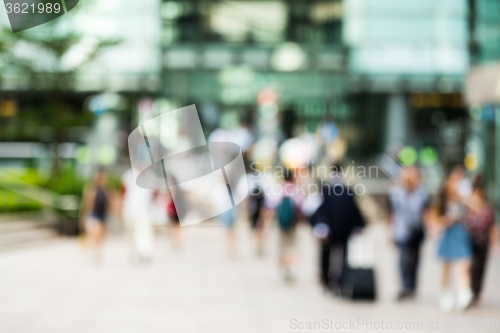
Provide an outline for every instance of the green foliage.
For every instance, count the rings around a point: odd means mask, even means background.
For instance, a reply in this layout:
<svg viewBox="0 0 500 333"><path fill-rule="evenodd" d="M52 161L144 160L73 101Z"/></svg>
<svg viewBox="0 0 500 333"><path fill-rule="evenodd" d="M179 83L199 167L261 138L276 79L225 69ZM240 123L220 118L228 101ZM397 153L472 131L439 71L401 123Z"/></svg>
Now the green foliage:
<svg viewBox="0 0 500 333"><path fill-rule="evenodd" d="M74 195L81 196L85 182L84 180L76 175L73 168L68 167L66 168L62 168L60 173L58 177L52 180L46 185L47 189L48 189L61 195Z"/></svg>
<svg viewBox="0 0 500 333"><path fill-rule="evenodd" d="M92 121L92 115L82 112L82 106L73 100L74 94L68 92L73 91L77 74L81 72L107 49L112 46L119 44L122 40L112 39L104 39L83 34L73 29L71 24L65 20L74 19L78 12L84 10L91 1L82 1L66 15L35 28L15 33L8 28L0 30L0 82L5 75L12 75L20 78L20 82L27 82L29 93L25 105L21 105L17 115L8 119L0 119L0 140L19 141L38 141L42 137L43 127L49 127L51 131L50 141L56 143L68 141L68 128L76 126L86 126ZM63 184L58 180L50 186L58 191L74 193L81 184L75 180L68 180L71 184ZM56 150L54 160L52 174L55 178L60 179L60 159ZM64 59L75 52L79 55L77 63L68 64Z"/></svg>
<svg viewBox="0 0 500 333"><path fill-rule="evenodd" d="M8 185L21 186L25 183L36 186L45 187L46 185L46 181L40 178L37 171L34 169L28 168L30 169L20 168L3 168L1 172L7 175L0 174L0 185ZM14 178L7 176L9 175L13 176Z"/></svg>
<svg viewBox="0 0 500 333"><path fill-rule="evenodd" d="M37 90L58 91L68 90L72 87L75 76L80 69L95 60L106 48L119 44L122 41L113 39L104 40L94 39L79 63L71 67L64 66L62 61L63 57L76 48L85 45L86 41L84 35L70 31L63 34L54 32L43 34L34 34L28 30L14 34L7 29L1 33L4 38L3 49L0 47L5 61L12 69L29 78L32 88ZM16 50L20 45L33 52L24 52L20 54ZM38 57L33 57L33 53L37 53Z"/></svg>
<svg viewBox="0 0 500 333"><path fill-rule="evenodd" d="M57 19L35 28L13 34L9 28L0 31L0 82L3 76L10 75L21 78L20 82L29 82L28 92L18 92L17 100L25 103L18 103L19 109L16 115L8 118L0 117L0 141L40 141L58 143L70 140L69 129L75 126L87 126L92 122L93 116L90 112L82 112L82 106L75 102L74 94L70 93L74 86L76 75L82 71L108 48L122 42L119 40L103 39L83 34L73 29L67 20L74 19L79 11L84 11L93 0L82 1L71 11ZM29 184L48 189L62 195L81 195L85 181L78 176L73 168L63 166L56 149L51 177L47 179L41 179L35 169L1 170L15 176L18 180L0 176L0 190L4 193L0 198L0 212L9 212L40 209L41 205L34 200L29 199L10 191L3 189L1 185L22 186ZM64 63L63 59L72 52L76 52L80 55L78 63L70 65ZM49 131L51 135L44 135Z"/></svg>
<svg viewBox="0 0 500 333"><path fill-rule="evenodd" d="M60 195L72 195L81 196L85 181L77 176L74 169L70 167L66 167L61 169L60 175L56 178L50 179L44 179L40 177L35 169L29 168L10 168L2 169L2 173L0 173L0 213L20 212L38 210L42 209L43 205L37 201L2 187L25 189L31 185L52 191Z"/></svg>
<svg viewBox="0 0 500 333"><path fill-rule="evenodd" d="M42 205L36 201L8 190L0 189L0 213L11 213L20 212L37 211L42 209Z"/></svg>

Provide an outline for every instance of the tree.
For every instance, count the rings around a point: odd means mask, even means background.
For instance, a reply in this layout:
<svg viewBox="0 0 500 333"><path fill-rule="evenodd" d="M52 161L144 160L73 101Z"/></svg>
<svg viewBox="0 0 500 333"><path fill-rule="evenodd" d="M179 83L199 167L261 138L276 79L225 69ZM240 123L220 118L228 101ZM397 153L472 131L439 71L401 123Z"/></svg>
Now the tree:
<svg viewBox="0 0 500 333"><path fill-rule="evenodd" d="M4 66L0 68L0 75L13 74L28 82L26 87L29 91L46 94L45 102L37 107L37 111L41 114L40 121L43 125L49 125L53 129L54 157L52 176L58 176L60 171L60 160L57 146L67 139L66 129L71 126L83 125L89 121L89 117L82 116L81 107L77 108L70 102L69 98L74 90L76 77L80 71L97 59L102 52L112 46L119 44L119 40L102 39L87 36L68 27L67 21L79 14L84 6L81 2L77 7L63 17L58 18L41 26L21 32L14 33L6 27L1 31L0 46L0 59ZM66 61L72 58L77 58L77 61Z"/></svg>

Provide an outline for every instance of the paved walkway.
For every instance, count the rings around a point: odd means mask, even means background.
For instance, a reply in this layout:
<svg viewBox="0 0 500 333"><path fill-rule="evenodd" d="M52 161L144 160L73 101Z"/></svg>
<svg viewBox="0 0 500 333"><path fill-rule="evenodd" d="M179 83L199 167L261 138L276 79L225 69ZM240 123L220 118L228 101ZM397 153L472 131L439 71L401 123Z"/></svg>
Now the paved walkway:
<svg viewBox="0 0 500 333"><path fill-rule="evenodd" d="M437 308L439 269L432 242L426 244L421 275L421 289L417 301L401 304L392 301L398 289L395 252L388 243L384 226L371 227L370 233L374 239L379 300L373 304L342 301L323 294L316 281L316 246L306 227L300 230L299 245L301 256L297 282L291 286L283 283L276 267L276 231L272 231L267 239L268 255L262 260L254 256L249 230L244 226L238 227L240 254L236 260L227 258L224 247L224 229L217 227L194 227L182 229L183 249L179 252L173 251L165 234L158 235L155 260L149 265L131 263L128 256L127 245L120 236L110 237L106 245L104 262L99 266L93 265L74 239L58 240L49 245L0 254L0 332L5 333L103 333L232 332L273 332L304 331L310 332L329 331L371 331L369 325L354 325L358 320L369 321L375 331L387 331L389 324L395 332L399 324L403 331L444 331L447 324L467 327L456 331L465 332L485 332L490 330L475 328L476 323L487 327L485 320L500 319L500 261L498 257L490 262L483 304L464 313L441 314ZM308 322L325 324L322 329L305 329ZM429 323L438 319L439 329L429 329Z"/></svg>

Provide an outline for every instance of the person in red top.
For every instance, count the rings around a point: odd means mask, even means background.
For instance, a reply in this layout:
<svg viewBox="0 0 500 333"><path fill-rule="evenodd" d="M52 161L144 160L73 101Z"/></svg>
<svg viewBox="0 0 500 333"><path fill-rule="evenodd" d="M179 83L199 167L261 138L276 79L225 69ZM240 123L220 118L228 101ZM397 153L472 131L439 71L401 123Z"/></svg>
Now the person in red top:
<svg viewBox="0 0 500 333"><path fill-rule="evenodd" d="M183 198L182 194L179 189L173 191L171 190L167 199L166 208L166 213L171 225L170 234L171 238L172 246L174 250L181 250L181 240L180 231L181 227L180 220L178 212L178 208L181 212L185 209L182 207L176 207L175 204L180 205L184 204L182 198ZM176 200L174 201L174 195Z"/></svg>
<svg viewBox="0 0 500 333"><path fill-rule="evenodd" d="M478 173L473 182L473 191L468 204L468 209L465 214L465 223L471 240L473 252L471 267L470 271L471 277L471 287L474 295L473 304L478 302L482 288L484 273L489 251L496 252L498 248L498 230L495 224L495 217L494 208L488 203L485 192L484 181L484 177Z"/></svg>

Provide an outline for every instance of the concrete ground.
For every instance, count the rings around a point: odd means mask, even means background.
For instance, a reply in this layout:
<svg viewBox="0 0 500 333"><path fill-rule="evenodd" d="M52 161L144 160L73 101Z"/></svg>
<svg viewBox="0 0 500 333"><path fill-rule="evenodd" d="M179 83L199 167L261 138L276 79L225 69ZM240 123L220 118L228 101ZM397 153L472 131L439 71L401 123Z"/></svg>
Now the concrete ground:
<svg viewBox="0 0 500 333"><path fill-rule="evenodd" d="M131 262L126 241L119 235L110 236L106 241L104 261L99 265L94 265L75 239L58 239L47 245L8 252L0 255L0 333L71 333L90 332L94 333L239 332L277 332L300 331L314 332L329 331L447 331L476 332L499 331L500 309L500 261L498 257L491 259L488 271L483 302L479 306L460 313L442 314L437 307L439 292L439 264L434 255L436 241L428 240L423 254L419 297L414 301L400 304L394 301L398 287L397 258L383 225L370 226L368 233L374 241L375 266L379 298L376 303L354 303L337 299L323 293L317 282L317 245L305 226L300 229L298 240L299 264L297 270L298 280L293 284L284 284L276 265L277 232L273 228L266 241L267 253L263 259L257 258L254 252L251 233L243 223L237 229L239 253L236 259L229 258L225 250L224 229L216 226L195 226L182 229L182 250L174 251L171 247L165 229L160 229L156 241L156 256L150 265Z"/></svg>

